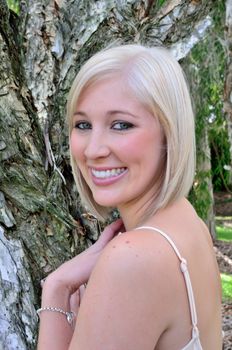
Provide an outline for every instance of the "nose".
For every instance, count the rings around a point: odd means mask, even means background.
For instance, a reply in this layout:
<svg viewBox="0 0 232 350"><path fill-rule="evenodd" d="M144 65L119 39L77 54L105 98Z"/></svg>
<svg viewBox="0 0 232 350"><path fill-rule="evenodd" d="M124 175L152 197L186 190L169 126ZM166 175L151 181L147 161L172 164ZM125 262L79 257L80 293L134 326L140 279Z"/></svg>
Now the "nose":
<svg viewBox="0 0 232 350"><path fill-rule="evenodd" d="M85 157L89 159L94 159L107 157L110 153L110 150L106 135L104 133L96 132L92 130L91 134L88 139L86 147L84 151Z"/></svg>

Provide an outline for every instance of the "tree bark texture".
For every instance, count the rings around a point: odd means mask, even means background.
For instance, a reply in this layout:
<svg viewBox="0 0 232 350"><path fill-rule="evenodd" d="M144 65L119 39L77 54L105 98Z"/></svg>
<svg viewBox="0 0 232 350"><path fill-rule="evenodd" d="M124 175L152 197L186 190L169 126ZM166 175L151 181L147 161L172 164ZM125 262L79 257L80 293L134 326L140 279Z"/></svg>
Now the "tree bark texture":
<svg viewBox="0 0 232 350"><path fill-rule="evenodd" d="M5 0L0 1L0 159L0 302L0 349L9 350L22 349L34 349L36 345L37 321L35 310L39 305L40 280L63 262L81 251L97 239L99 232L99 224L91 215L85 214L74 186L69 163L67 128L65 122L65 107L67 94L74 77L82 64L94 53L100 49L115 42L138 42L150 45L163 44L171 48L177 58L184 58L194 44L204 36L204 32L211 23L209 15L213 1L177 0L166 1L163 7L158 9L156 1L140 0L55 0L20 0L21 11L18 16L9 11Z"/></svg>
<svg viewBox="0 0 232 350"><path fill-rule="evenodd" d="M232 187L232 0L227 0L226 3L226 9L225 32L225 37L227 53L226 58L227 56L227 63L225 79L224 100L224 109L227 123L228 131L228 136L230 147L231 162L230 167L230 184Z"/></svg>

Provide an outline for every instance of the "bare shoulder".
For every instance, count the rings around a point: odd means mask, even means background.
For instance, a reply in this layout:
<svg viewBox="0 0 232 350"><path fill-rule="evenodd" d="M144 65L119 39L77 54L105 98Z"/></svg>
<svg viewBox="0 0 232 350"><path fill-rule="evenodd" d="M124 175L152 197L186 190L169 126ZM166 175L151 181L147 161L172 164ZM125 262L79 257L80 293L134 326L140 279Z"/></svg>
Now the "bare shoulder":
<svg viewBox="0 0 232 350"><path fill-rule="evenodd" d="M150 272L156 278L160 277L160 272L164 266L164 261L167 262L167 252L169 251L168 247L160 236L160 235L145 229L140 229L126 232L114 238L107 246L104 250L100 258L100 263L105 264L110 268L115 268L119 273L124 274L131 273L131 267L135 273L143 273L145 268L147 274ZM157 271L158 276L155 276Z"/></svg>
<svg viewBox="0 0 232 350"><path fill-rule="evenodd" d="M207 240L209 245L213 248L213 243L212 238L210 234L209 230L204 221L199 217L198 217L202 231L205 236Z"/></svg>
<svg viewBox="0 0 232 350"><path fill-rule="evenodd" d="M126 350L129 349L150 349L154 347L160 336L169 327L168 320L160 315L168 315L169 313L167 304L170 299L168 294L168 288L162 288L161 284L161 279L162 273L158 273L158 264L162 266L153 249L149 249L150 236L149 233L139 231L126 232L114 238L104 249L90 277L88 284L80 309L78 317L78 330L74 335L74 343L78 344L77 349L85 350L90 348L101 349L103 343L105 348ZM87 338L85 333L90 329L94 330L93 335ZM146 329L146 336L144 336L144 329Z"/></svg>
<svg viewBox="0 0 232 350"><path fill-rule="evenodd" d="M153 317L162 314L171 315L170 310L175 299L175 292L172 292L172 298L170 298L170 284L174 286L178 285L179 281L178 276L178 267L179 262L173 250L167 243L162 236L146 229L140 229L127 232L116 237L107 245L102 254L91 277L94 284L99 282L101 277L106 278L113 289L118 287L134 300L136 290L137 301L144 310L154 310ZM159 322L163 327L170 321L163 319L159 317ZM173 275L173 267L177 271ZM179 287L174 288L178 291ZM124 307L127 308L128 304Z"/></svg>

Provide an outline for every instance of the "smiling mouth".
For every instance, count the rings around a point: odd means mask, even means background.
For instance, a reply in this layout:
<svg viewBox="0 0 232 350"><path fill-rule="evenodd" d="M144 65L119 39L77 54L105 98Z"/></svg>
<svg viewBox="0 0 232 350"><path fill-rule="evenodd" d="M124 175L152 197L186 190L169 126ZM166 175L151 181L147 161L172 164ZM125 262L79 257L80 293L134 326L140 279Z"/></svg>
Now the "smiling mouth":
<svg viewBox="0 0 232 350"><path fill-rule="evenodd" d="M117 177L117 176L122 174L127 171L127 168L123 167L121 168L117 168L105 170L97 170L92 168L91 170L92 174L95 178L102 179L108 179L113 177Z"/></svg>

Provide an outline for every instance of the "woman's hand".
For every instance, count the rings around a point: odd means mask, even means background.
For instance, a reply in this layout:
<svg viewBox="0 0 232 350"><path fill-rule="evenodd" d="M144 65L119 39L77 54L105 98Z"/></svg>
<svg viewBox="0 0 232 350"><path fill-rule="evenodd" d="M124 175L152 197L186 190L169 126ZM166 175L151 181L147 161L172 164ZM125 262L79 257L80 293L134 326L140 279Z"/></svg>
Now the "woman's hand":
<svg viewBox="0 0 232 350"><path fill-rule="evenodd" d="M59 288L63 288L68 290L70 297L78 291L79 287L87 282L96 263L102 251L109 241L111 241L120 231L124 233L125 229L122 221L123 220L119 219L112 223L105 228L101 234L97 242L90 247L86 250L72 259L62 264L59 268L49 275L44 284L44 289L48 284L50 288L56 288L59 284Z"/></svg>
<svg viewBox="0 0 232 350"><path fill-rule="evenodd" d="M71 311L77 316L78 314L82 299L84 295L86 287L85 285L81 285L77 291L70 296L70 300L69 305ZM76 317L74 320L74 329L75 327Z"/></svg>
<svg viewBox="0 0 232 350"><path fill-rule="evenodd" d="M109 242L117 235L120 233L118 232L125 232L125 228L122 219L118 219L109 225L105 227L99 238L89 249L93 250L94 251L99 255L108 243Z"/></svg>

